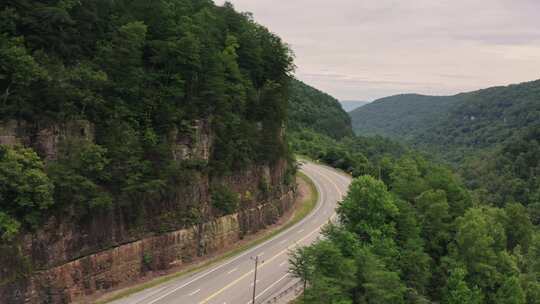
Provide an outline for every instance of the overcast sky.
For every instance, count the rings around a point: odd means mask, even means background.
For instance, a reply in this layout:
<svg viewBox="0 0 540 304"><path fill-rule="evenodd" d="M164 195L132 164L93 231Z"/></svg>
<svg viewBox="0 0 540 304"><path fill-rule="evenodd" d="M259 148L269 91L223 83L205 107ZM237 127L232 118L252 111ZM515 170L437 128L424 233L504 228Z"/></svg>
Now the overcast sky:
<svg viewBox="0 0 540 304"><path fill-rule="evenodd" d="M237 10L252 12L256 20L283 38L295 52L298 78L341 99L370 100L400 93L417 93L441 95L451 94L492 86L523 82L540 78L540 0L231 0Z"/></svg>

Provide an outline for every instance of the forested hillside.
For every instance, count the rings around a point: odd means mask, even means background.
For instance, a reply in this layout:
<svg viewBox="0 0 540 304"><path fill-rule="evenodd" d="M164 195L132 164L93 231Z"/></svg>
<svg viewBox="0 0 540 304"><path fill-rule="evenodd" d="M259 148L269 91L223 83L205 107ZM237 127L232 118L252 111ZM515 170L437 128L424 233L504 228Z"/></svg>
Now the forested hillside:
<svg viewBox="0 0 540 304"><path fill-rule="evenodd" d="M355 136L352 131L350 118L335 98L321 91L311 87L297 80L293 80L290 91L289 118L288 130L287 134L292 151L298 155L321 161L327 164L358 176L365 174L383 174L385 165L389 157L397 157L408 151L405 147L393 141L379 137L367 137Z"/></svg>
<svg viewBox="0 0 540 304"><path fill-rule="evenodd" d="M525 131L530 127L540 124L540 80L506 87L496 87L465 94L461 98L462 100L454 105L449 112L447 117L443 119L431 130L422 130L414 139L415 144L432 149L452 161L458 161L481 150L494 148Z"/></svg>
<svg viewBox="0 0 540 304"><path fill-rule="evenodd" d="M452 105L457 102L458 98L450 97L427 96L414 94L407 94L383 98L361 107L349 113L351 117L354 131L360 135L378 135L385 136L402 140L412 138L420 131L428 129L432 127L439 121L441 116L448 112Z"/></svg>
<svg viewBox="0 0 540 304"><path fill-rule="evenodd" d="M309 130L292 134L291 145L294 151L349 172L355 177L347 195L338 208L339 221L324 228L325 237L313 245L295 250L290 256L290 272L307 283L304 296L297 302L309 304L403 304L407 303L478 304L538 304L540 297L540 231L539 136L537 113L536 82L508 88L499 88L451 97L432 97L412 95L392 97L358 109L376 126L362 130L368 134L381 134L386 136L358 136L337 140ZM412 142L429 151L441 151L436 145L450 150L441 156L455 160L460 169L459 174L451 167L427 159L418 152L405 147ZM406 136L406 140L396 144L392 139ZM467 147L468 153L458 154L460 147ZM486 141L486 135L495 136Z"/></svg>
<svg viewBox="0 0 540 304"><path fill-rule="evenodd" d="M143 276L147 272L167 269L219 249L223 240L216 240L214 234L223 233L233 243L245 234L254 232L275 221L291 203L294 169L287 143L283 135L287 117L289 83L293 66L290 51L281 39L254 21L250 15L236 12L232 5L216 6L211 0L55 1L6 0L0 3L0 298L2 303L65 303ZM207 232L204 225L232 214L238 214L225 225L213 225L231 231ZM198 227L194 237L169 238L164 234L192 227ZM118 247L114 255L99 259L96 254ZM147 245L121 249L144 239ZM255 209L264 214L251 215Z"/></svg>
<svg viewBox="0 0 540 304"><path fill-rule="evenodd" d="M484 152L469 158L461 167L461 174L470 186L483 201L489 202L497 206L503 206L508 202L520 203L527 207L534 224L540 225L540 126L535 126L510 139L503 145L493 150Z"/></svg>
<svg viewBox="0 0 540 304"><path fill-rule="evenodd" d="M13 1L2 2L0 30L0 87L1 99L0 116L3 121L16 120L19 130L23 124L28 126L28 132L68 121L87 120L92 126L96 141L66 142L55 159L46 166L32 150L3 148L1 160L7 166L22 166L19 170L10 172L21 184L13 184L13 178L2 182L1 191L11 193L8 197L1 195L1 225L4 238L11 238L20 227L29 228L36 227L49 209L62 208L73 204L82 209L109 208L134 196L148 198L167 193L185 170L208 170L216 176L257 163L271 162L285 156L286 148L279 135L286 117L287 101L286 90L292 61L287 48L280 39L245 15L235 12L232 6L217 7L210 1ZM193 122L209 119L215 138L208 163L178 161L172 153L171 134L193 134ZM7 198L22 195L25 190L29 197L22 201ZM34 184L31 190L26 190L25 179L30 179ZM27 174L40 174L33 178Z"/></svg>
<svg viewBox="0 0 540 304"><path fill-rule="evenodd" d="M540 297L540 233L531 221L527 208L510 200L498 207L476 198L449 168L429 162L411 152L398 158L388 159L385 174L379 175L370 174L354 179L346 197L338 208L339 222L326 227L324 233L325 237L312 246L298 249L291 255L291 273L308 282L305 296L299 303L322 304L374 303L381 304L428 303L455 304L459 303L486 304L514 303L519 304L537 304Z"/></svg>
<svg viewBox="0 0 540 304"><path fill-rule="evenodd" d="M290 100L288 120L288 127L291 132L296 132L305 129L309 129L314 131L331 137L337 139L353 135L350 118L347 114L341 107L339 101L329 95L301 82L293 78L291 85L290 94Z"/></svg>
<svg viewBox="0 0 540 304"><path fill-rule="evenodd" d="M540 122L540 80L526 83L504 87L498 87L446 97L436 97L412 95L406 95L387 98L361 108L351 113L354 128L357 134L378 134L401 140L420 148L438 154L446 159L456 163L462 160L467 156L483 149L491 149L504 142L509 138Z"/></svg>
<svg viewBox="0 0 540 304"><path fill-rule="evenodd" d="M292 78L293 57L285 42L247 15L236 12L230 3L218 7L210 0L56 0L52 1L7 0L0 3L0 303L18 304L87 302L85 297L177 267L187 266L276 222L291 207L295 194L293 153L348 172L355 178L345 198L339 205L337 220L324 228L324 236L313 245L290 252L291 273L308 283L300 304L540 304L540 81L444 97L402 95L381 99L351 113L357 136L352 133L351 120L335 98ZM453 163L454 167L434 161L439 157Z"/></svg>

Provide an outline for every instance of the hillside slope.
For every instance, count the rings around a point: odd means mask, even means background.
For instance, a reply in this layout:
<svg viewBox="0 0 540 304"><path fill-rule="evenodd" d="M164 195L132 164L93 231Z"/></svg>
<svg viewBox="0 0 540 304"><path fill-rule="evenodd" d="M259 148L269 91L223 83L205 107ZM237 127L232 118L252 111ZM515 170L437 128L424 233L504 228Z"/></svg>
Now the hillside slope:
<svg viewBox="0 0 540 304"><path fill-rule="evenodd" d="M323 238L311 246L296 249L291 256L291 273L308 282L301 301L308 304L349 303L537 303L540 289L538 262L540 258L540 234L537 226L540 222L540 126L531 127L539 122L537 82L515 86L491 89L450 97L435 97L411 95L393 97L367 108L384 109L379 112L360 109L375 126L374 130L366 130L414 143L432 151L436 151L462 165L460 177L446 164L425 158L415 150L401 147L386 136L358 136L337 141L311 131L295 134L292 147L306 155L351 173L355 178L337 210L341 221L326 230Z"/></svg>
<svg viewBox="0 0 540 304"><path fill-rule="evenodd" d="M419 130L429 128L436 122L438 117L445 114L457 100L457 98L451 97L428 96L413 94L405 94L382 98L355 110L350 112L352 122L354 131L360 135L378 135L402 139L404 136L408 138Z"/></svg>
<svg viewBox="0 0 540 304"><path fill-rule="evenodd" d="M350 118L340 105L339 101L333 97L306 84L298 80L293 79L291 84L288 119L289 130L293 132L299 131L303 129L310 129L317 132L331 137L337 139L353 135Z"/></svg>
<svg viewBox="0 0 540 304"><path fill-rule="evenodd" d="M230 3L218 8L212 1L187 0L125 1L4 1L0 6L0 199L0 303L70 303L97 292L103 292L157 271L178 267L225 246L276 221L292 203L292 164L283 132L287 109L287 89L292 68L292 58L288 48L280 39L247 15L236 12Z"/></svg>
<svg viewBox="0 0 540 304"><path fill-rule="evenodd" d="M430 151L435 151L452 161L457 161L468 155L472 151L494 147L502 143L508 138L523 131L530 126L540 121L540 80L526 83L504 87L496 87L458 95L441 97L414 95L402 95L382 99L350 113L353 123L353 128L357 134L378 134L401 140Z"/></svg>
<svg viewBox="0 0 540 304"><path fill-rule="evenodd" d="M498 206L503 206L509 202L521 203L529 208L531 219L536 225L540 225L540 181L538 177L540 173L540 124L517 136L511 138L497 149L476 155L466 161L461 170L462 175L472 189L478 189L479 196L483 201L492 203Z"/></svg>
<svg viewBox="0 0 540 304"><path fill-rule="evenodd" d="M540 124L540 80L531 82L503 87L496 87L482 90L462 95L461 99L452 106L446 117L443 117L433 130L423 130L414 138L414 142L420 146L430 148L443 155L451 161L458 161L471 154L481 150L498 147L512 137L518 136L529 128Z"/></svg>

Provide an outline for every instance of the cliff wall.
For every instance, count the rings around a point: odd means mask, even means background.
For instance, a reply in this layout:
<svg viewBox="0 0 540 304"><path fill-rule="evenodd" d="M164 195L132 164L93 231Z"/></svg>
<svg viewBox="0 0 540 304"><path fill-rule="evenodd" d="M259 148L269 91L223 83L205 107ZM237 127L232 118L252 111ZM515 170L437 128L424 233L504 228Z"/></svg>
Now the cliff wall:
<svg viewBox="0 0 540 304"><path fill-rule="evenodd" d="M75 208L53 212L45 224L38 230L25 232L13 243L0 245L0 303L70 303L99 292L105 292L128 282L138 280L151 272L180 268L193 260L230 246L242 238L276 222L290 207L294 201L293 187L285 182L289 164L284 160L280 160L270 165L255 165L225 176L213 177L206 171L190 171L183 182L173 194L148 204L134 202L124 206L120 204L109 210L103 210L96 214L81 215ZM31 128L23 122L10 121L0 125L0 144L9 145L19 144L34 148L44 160L53 161L58 153L58 147L63 141L75 138L93 141L93 126L85 121L70 122L41 129L35 126ZM208 121L193 122L193 133L188 137L172 132L170 140L174 142L172 154L180 161L189 160L207 160L211 154L213 136ZM225 186L237 195L240 203L236 213L225 215L212 208L212 185Z"/></svg>

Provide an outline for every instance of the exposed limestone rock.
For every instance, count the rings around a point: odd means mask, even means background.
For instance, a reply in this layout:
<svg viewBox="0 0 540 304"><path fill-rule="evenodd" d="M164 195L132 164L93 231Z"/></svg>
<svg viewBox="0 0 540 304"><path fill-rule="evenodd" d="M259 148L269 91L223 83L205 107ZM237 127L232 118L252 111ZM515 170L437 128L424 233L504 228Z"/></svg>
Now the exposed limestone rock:
<svg viewBox="0 0 540 304"><path fill-rule="evenodd" d="M197 120L192 123L191 127L190 137L179 133L178 129L173 130L170 135L171 140L175 143L172 153L175 160L199 160L208 161L210 157L211 146L213 139L210 129L210 120Z"/></svg>
<svg viewBox="0 0 540 304"><path fill-rule="evenodd" d="M45 160L54 160L58 158L59 145L64 141L74 139L80 139L90 141L94 141L94 127L90 122L83 120L75 120L59 125L54 125L38 129L35 142L36 149Z"/></svg>
<svg viewBox="0 0 540 304"><path fill-rule="evenodd" d="M8 121L0 121L0 144L12 146L17 145L21 145L34 148L45 160L53 160L57 158L58 154L59 144L63 141L73 139L78 139L94 141L94 126L89 122L85 120L77 120L69 121L65 123L46 126L32 126L23 121L10 120Z"/></svg>
<svg viewBox="0 0 540 304"><path fill-rule="evenodd" d="M3 145L13 146L16 145L23 145L25 140L27 141L28 139L24 131L27 128L24 124L15 120L10 120L6 121L0 121L0 144Z"/></svg>
<svg viewBox="0 0 540 304"><path fill-rule="evenodd" d="M198 247L203 243L203 255L209 254L218 250L229 248L242 238L244 228L254 232L274 223L290 208L294 200L293 193L288 193L280 199L243 212L221 217L203 224L139 240L70 261L62 265L34 273L28 280L15 283L0 287L0 299L4 299L8 303L69 303L95 293L106 291L123 283L133 281L143 277L150 272L177 268L191 261L202 254L198 252Z"/></svg>
<svg viewBox="0 0 540 304"><path fill-rule="evenodd" d="M74 207L52 217L37 231L23 234L15 246L0 247L0 304L60 304L81 300L90 295L109 290L127 282L135 281L153 272L181 268L185 264L221 249L230 247L248 234L252 234L276 222L292 205L294 194L284 182L287 165L286 160L280 160L271 165L253 166L225 177L211 177L205 172L194 172L178 185L173 195L151 203L136 203L116 206L111 210L103 210L84 217L80 216ZM63 141L72 139L94 141L94 129L88 121L75 121L49 126L29 126L23 122L11 121L0 124L0 144L20 144L32 147L45 159L50 161L58 158L58 151ZM201 120L193 123L190 133L177 131L171 132L169 140L173 143L173 155L177 161L209 161L213 139L209 120ZM242 196L240 210L235 214L223 216L211 206L210 185L223 185ZM265 191L260 190L262 184L266 185ZM7 259L1 255L13 255Z"/></svg>

